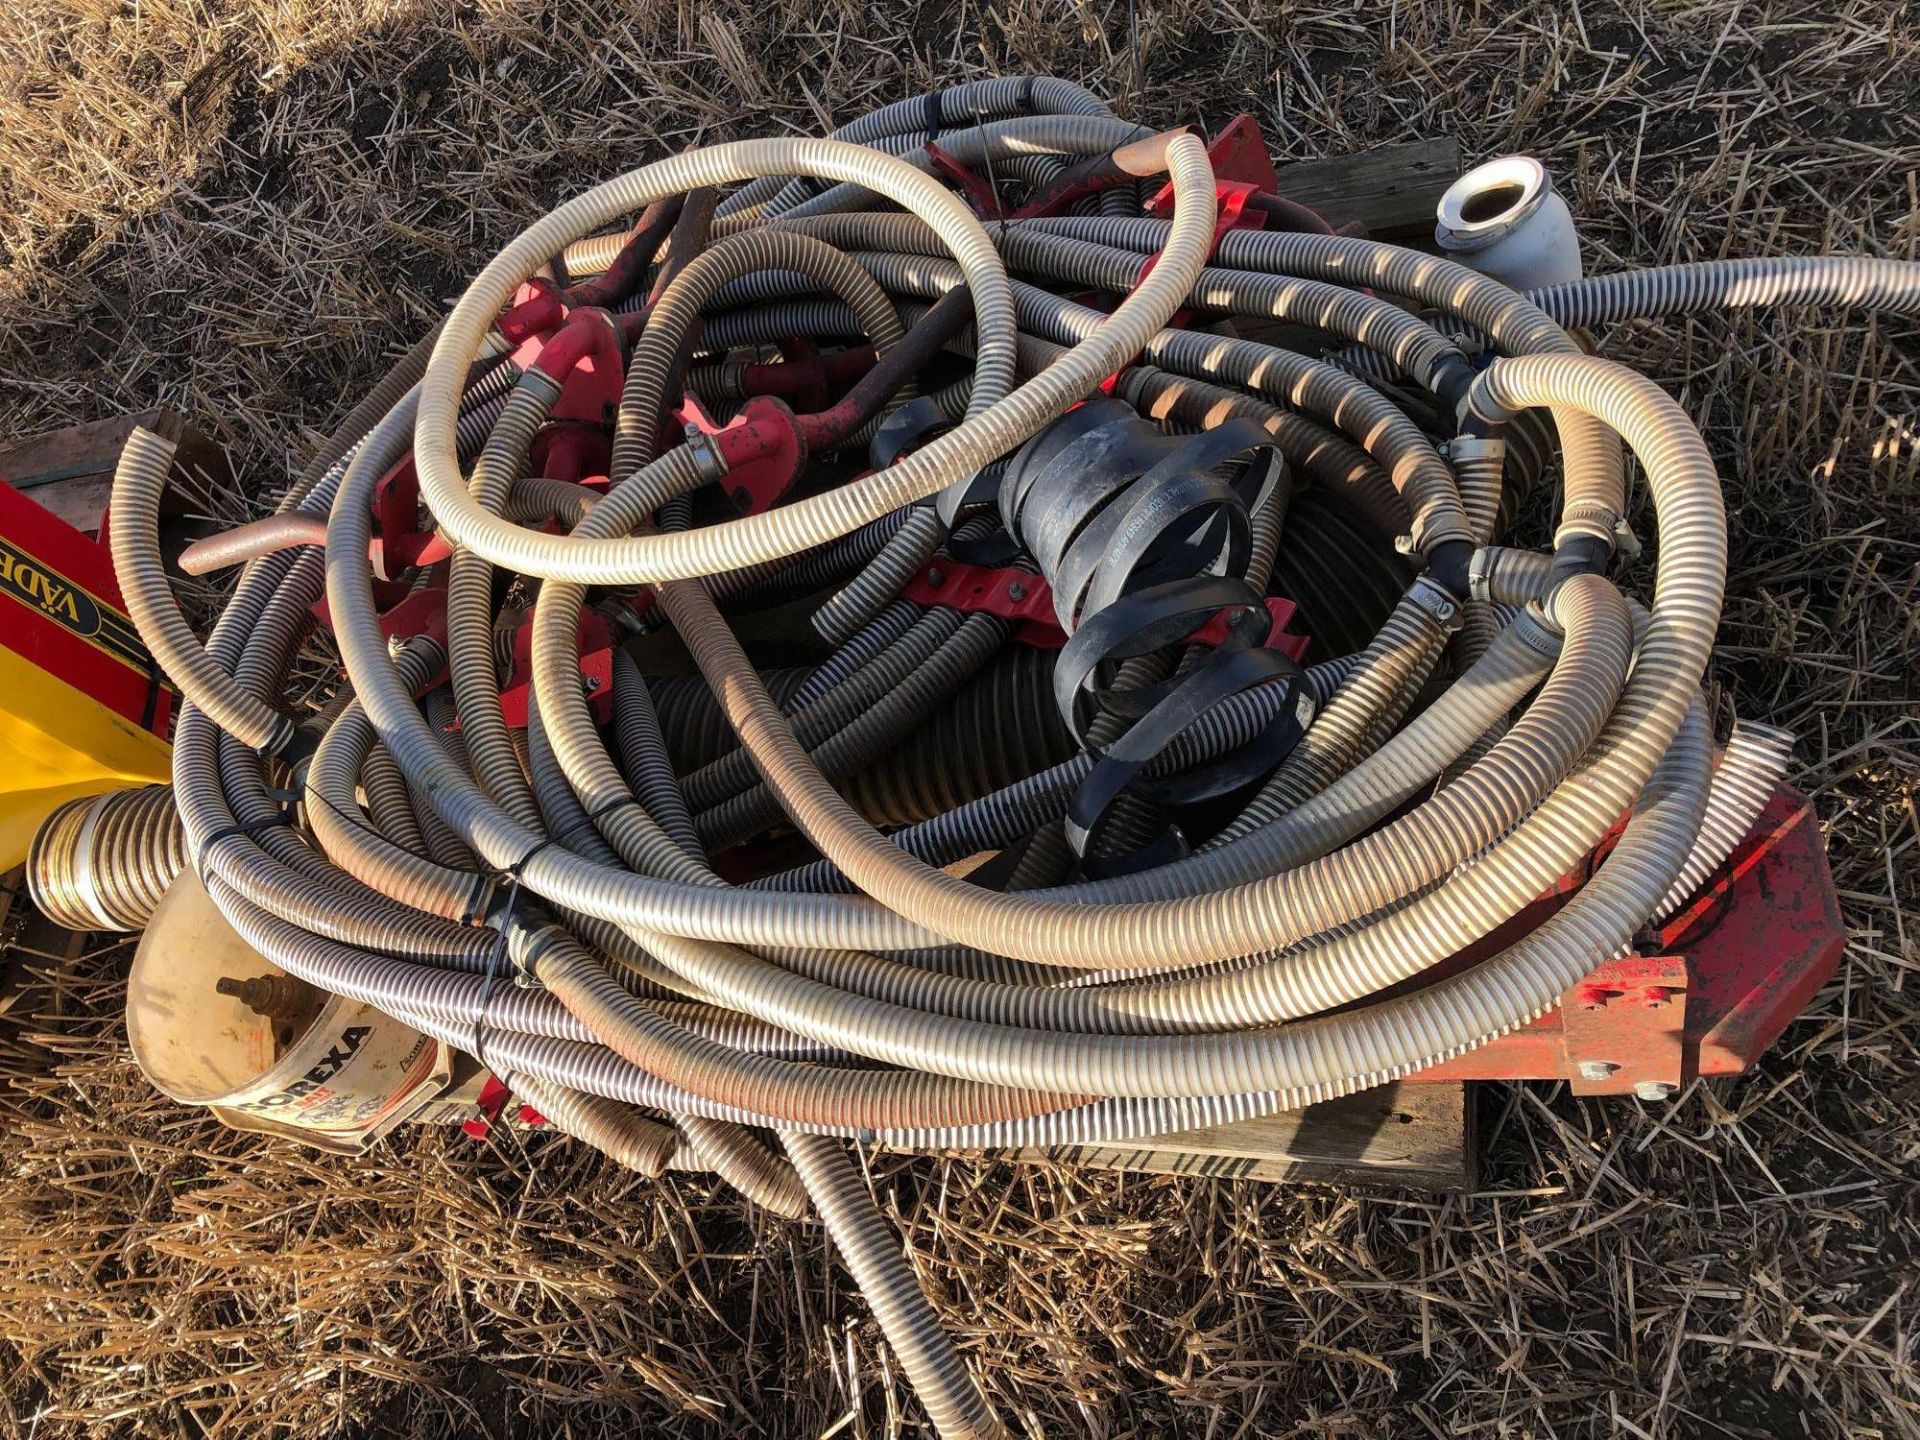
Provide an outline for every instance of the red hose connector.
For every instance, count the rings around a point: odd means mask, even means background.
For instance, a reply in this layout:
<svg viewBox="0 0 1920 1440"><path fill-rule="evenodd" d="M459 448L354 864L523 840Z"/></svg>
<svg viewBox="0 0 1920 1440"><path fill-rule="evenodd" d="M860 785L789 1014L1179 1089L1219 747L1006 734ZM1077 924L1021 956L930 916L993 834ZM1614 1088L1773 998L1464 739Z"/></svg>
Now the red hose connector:
<svg viewBox="0 0 1920 1440"><path fill-rule="evenodd" d="M568 314L560 290L552 281L543 277L536 277L521 288L524 297L495 322L495 328L510 345L516 347L538 334L551 330L562 323Z"/></svg>
<svg viewBox="0 0 1920 1440"><path fill-rule="evenodd" d="M616 371L620 368L622 331L616 319L607 310L581 306L570 311L561 327L542 347L531 367L559 386L564 386L577 365L590 358L593 362L592 369L597 372L603 362Z"/></svg>
<svg viewBox="0 0 1920 1440"><path fill-rule="evenodd" d="M580 421L595 424L610 423L617 412L624 376L623 330L618 318L601 308L583 307L572 310L561 328L547 341L529 367L561 389L549 415L554 421Z"/></svg>
<svg viewBox="0 0 1920 1440"><path fill-rule="evenodd" d="M722 473L717 481L742 514L754 514L772 508L797 479L809 452L799 419L783 401L767 395L749 398L730 422L723 426L715 423L689 393L677 414L686 427L708 438Z"/></svg>
<svg viewBox="0 0 1920 1440"><path fill-rule="evenodd" d="M827 409L831 392L871 370L877 359L877 351L871 344L823 353L807 341L791 341L780 344L784 359L722 368L726 391L741 398L759 395L777 396L816 411Z"/></svg>
<svg viewBox="0 0 1920 1440"><path fill-rule="evenodd" d="M758 513L777 503L801 472L809 456L839 446L866 422L964 326L972 314L971 293L960 285L945 295L899 343L888 349L836 405L815 414L795 415L789 404L769 394L748 397L732 421L723 426L713 421L690 392L685 396L675 416L684 427L705 437L714 458L718 481L743 513Z"/></svg>

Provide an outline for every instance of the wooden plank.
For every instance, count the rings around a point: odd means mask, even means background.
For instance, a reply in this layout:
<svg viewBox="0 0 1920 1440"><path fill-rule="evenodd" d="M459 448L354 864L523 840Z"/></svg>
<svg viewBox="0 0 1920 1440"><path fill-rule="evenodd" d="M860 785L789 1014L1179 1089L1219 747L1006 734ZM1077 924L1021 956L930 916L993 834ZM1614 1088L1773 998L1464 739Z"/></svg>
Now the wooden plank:
<svg viewBox="0 0 1920 1440"><path fill-rule="evenodd" d="M111 473L98 473L43 483L29 492L36 503L84 535L96 533L109 506L113 484ZM6 471L0 470L0 479L5 479Z"/></svg>
<svg viewBox="0 0 1920 1440"><path fill-rule="evenodd" d="M131 430L138 425L177 442L183 428L179 416L170 410L156 409L135 414L111 417L20 438L0 446L0 476L17 489L26 490L111 470Z"/></svg>
<svg viewBox="0 0 1920 1440"><path fill-rule="evenodd" d="M153 431L179 446L171 485L162 502L163 514L172 515L187 509L208 510L214 487L231 486L233 475L224 450L174 411L162 408L77 425L0 442L0 480L30 495L40 505L87 534L95 532L110 493L113 473L126 439L136 425Z"/></svg>
<svg viewBox="0 0 1920 1440"><path fill-rule="evenodd" d="M1421 235L1431 242L1438 199L1461 171L1460 148L1452 137L1440 137L1316 160L1284 164L1278 169L1278 194L1314 208L1336 227L1358 221L1373 238L1410 238Z"/></svg>
<svg viewBox="0 0 1920 1440"><path fill-rule="evenodd" d="M1468 1082L1396 1083L1286 1114L1122 1145L951 1152L1028 1162L1049 1162L1134 1172L1277 1181L1386 1185L1450 1192L1470 1191L1478 1181L1474 1089ZM457 1052L450 1087L413 1118L415 1123L458 1124L478 1114L476 1104L489 1075L476 1061ZM525 1128L517 1100L505 1106L500 1120L515 1128Z"/></svg>
<svg viewBox="0 0 1920 1440"><path fill-rule="evenodd" d="M24 990L21 967L10 962L11 945L7 938L8 923L12 918L15 906L29 904L25 866L18 866L0 877L0 1016L4 1016L14 1008Z"/></svg>
<svg viewBox="0 0 1920 1440"><path fill-rule="evenodd" d="M1072 1146L992 1152L1002 1158L1066 1163L1138 1172L1289 1181L1312 1181L1410 1186L1441 1191L1469 1191L1476 1182L1476 1155L1472 1088L1460 1083L1398 1083L1284 1114L1117 1146Z"/></svg>

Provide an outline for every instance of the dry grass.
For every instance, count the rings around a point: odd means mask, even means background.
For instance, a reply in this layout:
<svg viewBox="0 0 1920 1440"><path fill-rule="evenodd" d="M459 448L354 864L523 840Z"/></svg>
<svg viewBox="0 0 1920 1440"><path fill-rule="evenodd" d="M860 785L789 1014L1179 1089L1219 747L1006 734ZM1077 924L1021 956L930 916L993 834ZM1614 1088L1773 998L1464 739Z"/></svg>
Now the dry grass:
<svg viewBox="0 0 1920 1440"><path fill-rule="evenodd" d="M739 133L804 130L966 71L1035 68L1083 77L1155 123L1254 110L1293 156L1450 131L1475 155L1527 147L1561 175L1603 264L1832 249L1912 258L1920 239L1913 18L1899 2L1546 5L1139 3L1146 93L1130 97L1124 4L1028 0L915 8L803 3L414 5L351 0L18 0L0 19L0 434L166 401L208 415L263 493L499 242L562 195L669 148ZM1028 1435L1920 1436L1920 1055L1916 1055L1916 655L1915 326L1797 313L1619 332L1607 350L1667 382L1705 425L1726 473L1737 547L1716 698L1802 734L1803 784L1818 795L1853 933L1842 973L1756 1074L1657 1106L1577 1101L1548 1086L1491 1092L1487 1192L1449 1200L883 1159L875 1176L1008 1416ZM0 1144L0 1428L27 1434L600 1434L616 1424L662 1434L919 1434L919 1416L816 1230L763 1221L691 1180L642 1185L557 1140L495 1148L411 1132L351 1167L230 1133L152 1096L127 1060L117 1018L126 952L106 948L71 966L15 950L31 982L0 1064L13 1077Z"/></svg>

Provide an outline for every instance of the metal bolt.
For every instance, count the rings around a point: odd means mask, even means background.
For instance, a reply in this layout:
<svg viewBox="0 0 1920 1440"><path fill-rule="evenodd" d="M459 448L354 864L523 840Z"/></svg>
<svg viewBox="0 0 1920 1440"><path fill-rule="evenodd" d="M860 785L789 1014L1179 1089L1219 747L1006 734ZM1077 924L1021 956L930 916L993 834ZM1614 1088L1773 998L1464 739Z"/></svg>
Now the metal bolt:
<svg viewBox="0 0 1920 1440"><path fill-rule="evenodd" d="M1008 588L1008 594L1010 599L1017 602L1025 599L1028 593L1025 586L1018 582L1012 582Z"/></svg>
<svg viewBox="0 0 1920 1440"><path fill-rule="evenodd" d="M598 691L601 687L602 681L598 675L588 674L583 677L586 691L591 694Z"/></svg>
<svg viewBox="0 0 1920 1440"><path fill-rule="evenodd" d="M927 578L929 586L937 587L944 583L946 577L944 571L936 567L928 571Z"/></svg>
<svg viewBox="0 0 1920 1440"><path fill-rule="evenodd" d="M319 1007L319 993L313 986L291 975L264 974L247 978L223 977L217 980L215 988L218 994L235 998L264 1019L295 1021Z"/></svg>
<svg viewBox="0 0 1920 1440"><path fill-rule="evenodd" d="M1656 1102L1668 1099L1676 1092L1677 1086L1669 1082L1655 1081L1636 1082L1634 1089L1635 1096L1644 1101Z"/></svg>
<svg viewBox="0 0 1920 1440"><path fill-rule="evenodd" d="M1580 1078L1591 1081L1601 1081L1607 1079L1620 1068L1616 1063L1603 1061L1586 1061L1579 1064L1578 1071Z"/></svg>

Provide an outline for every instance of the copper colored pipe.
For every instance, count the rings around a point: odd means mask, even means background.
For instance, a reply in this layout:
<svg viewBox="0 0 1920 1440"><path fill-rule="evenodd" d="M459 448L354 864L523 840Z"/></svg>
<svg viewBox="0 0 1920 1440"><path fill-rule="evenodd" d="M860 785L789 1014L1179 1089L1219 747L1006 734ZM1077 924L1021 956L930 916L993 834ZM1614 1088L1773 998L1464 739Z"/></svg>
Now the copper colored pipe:
<svg viewBox="0 0 1920 1440"><path fill-rule="evenodd" d="M645 271L681 214L685 197L673 196L654 203L644 211L626 243L604 272L598 276L569 287L565 293L568 305L609 307L624 299L636 289Z"/></svg>
<svg viewBox="0 0 1920 1440"><path fill-rule="evenodd" d="M1194 132L1188 126L1141 138L1101 155L1092 156L1064 170L1009 217L1014 220L1059 213L1076 200L1136 180L1166 173L1168 148L1174 138Z"/></svg>
<svg viewBox="0 0 1920 1440"><path fill-rule="evenodd" d="M323 547L326 539L326 516L312 512L288 511L259 519L193 542L180 553L179 566L187 574L198 576L229 568L277 551L309 545Z"/></svg>

